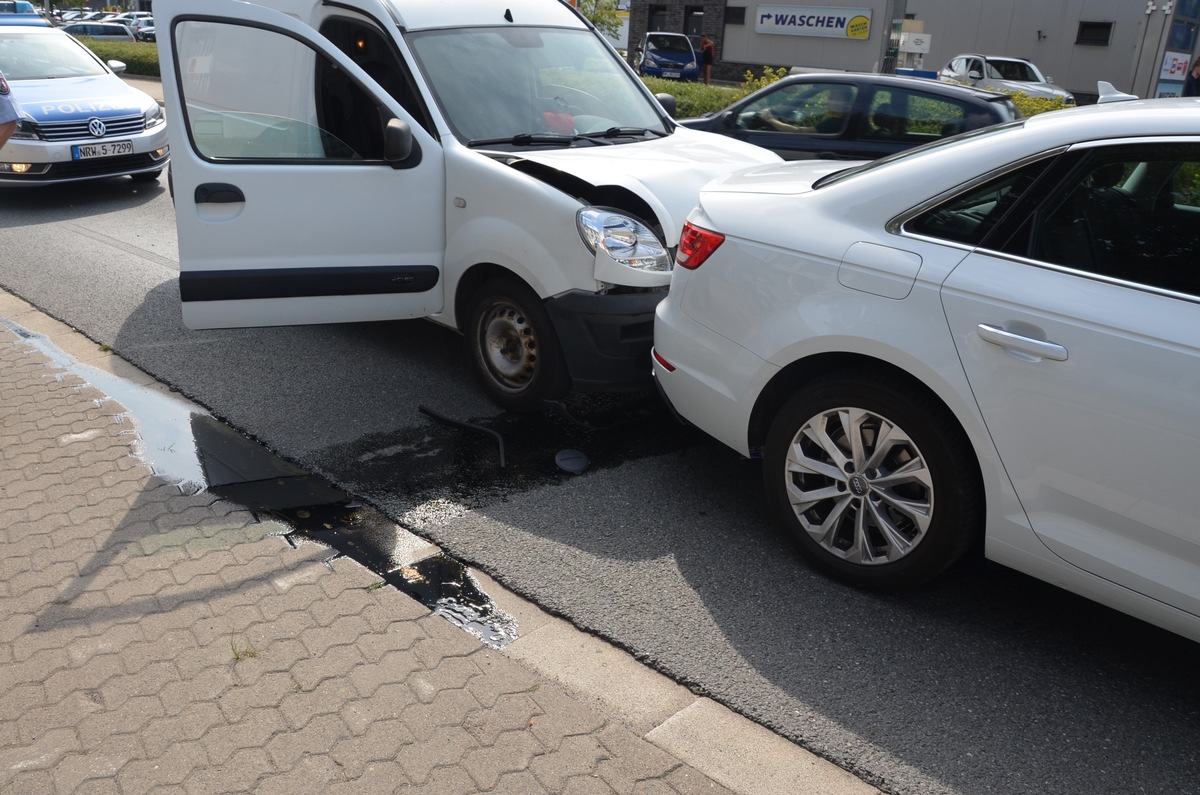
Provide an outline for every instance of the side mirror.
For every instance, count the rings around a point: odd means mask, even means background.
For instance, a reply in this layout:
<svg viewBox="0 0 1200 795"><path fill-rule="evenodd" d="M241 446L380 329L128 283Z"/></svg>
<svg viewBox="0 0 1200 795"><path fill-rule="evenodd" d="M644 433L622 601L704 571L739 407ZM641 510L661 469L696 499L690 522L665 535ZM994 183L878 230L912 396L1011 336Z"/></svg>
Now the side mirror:
<svg viewBox="0 0 1200 795"><path fill-rule="evenodd" d="M391 117L386 123L384 134L383 158L393 169L410 168L420 162L420 150L415 146L411 128L407 122Z"/></svg>
<svg viewBox="0 0 1200 795"><path fill-rule="evenodd" d="M108 60L106 63L109 68L116 74L120 74L126 71L127 67L126 63L116 60Z"/></svg>
<svg viewBox="0 0 1200 795"><path fill-rule="evenodd" d="M973 80L978 80L982 79L982 73L976 70L970 70L967 75L968 79Z"/></svg>
<svg viewBox="0 0 1200 795"><path fill-rule="evenodd" d="M664 110L671 118L675 117L677 110L676 101L673 95L662 93L657 93L655 97Z"/></svg>
<svg viewBox="0 0 1200 795"><path fill-rule="evenodd" d="M728 128L733 128L737 126L738 114L734 111L730 110L723 113L719 122L721 127Z"/></svg>

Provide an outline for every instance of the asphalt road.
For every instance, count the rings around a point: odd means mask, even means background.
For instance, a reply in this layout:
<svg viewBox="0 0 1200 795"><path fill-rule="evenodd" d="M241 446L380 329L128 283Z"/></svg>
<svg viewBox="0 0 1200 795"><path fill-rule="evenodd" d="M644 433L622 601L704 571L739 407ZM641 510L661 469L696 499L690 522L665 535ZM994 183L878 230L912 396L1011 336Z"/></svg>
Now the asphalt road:
<svg viewBox="0 0 1200 795"><path fill-rule="evenodd" d="M285 457L325 476L548 609L634 652L641 659L893 793L1200 793L1200 646L996 566L973 561L924 590L904 595L871 594L839 586L807 570L764 511L759 466L674 425L654 402L576 400L572 415L519 419L501 415L474 386L458 336L424 321L347 326L193 332L180 325L173 212L164 183L143 187L122 178L93 184L0 193L0 285L116 351ZM491 439L429 420L421 405L501 431L510 465L501 470ZM587 452L594 466L580 477L556 469L553 454L569 446Z"/></svg>

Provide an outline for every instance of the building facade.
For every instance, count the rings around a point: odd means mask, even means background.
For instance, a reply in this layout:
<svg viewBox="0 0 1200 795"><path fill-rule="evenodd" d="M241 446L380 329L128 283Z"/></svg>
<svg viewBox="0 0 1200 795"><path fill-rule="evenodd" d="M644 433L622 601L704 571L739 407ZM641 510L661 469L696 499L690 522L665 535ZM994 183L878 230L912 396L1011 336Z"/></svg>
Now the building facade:
<svg viewBox="0 0 1200 795"><path fill-rule="evenodd" d="M630 0L629 39L631 50L647 31L659 30L698 35L705 32L716 42L717 62L712 73L717 80L741 82L748 70L758 75L764 67L847 71L890 72L901 66L934 73L957 54L970 52L1027 58L1084 102L1095 96L1097 80L1107 80L1120 90L1146 97L1178 94L1197 47L1197 31L1200 27L1200 0L1015 0L1003 3L986 0L826 0L820 6L772 0Z"/></svg>

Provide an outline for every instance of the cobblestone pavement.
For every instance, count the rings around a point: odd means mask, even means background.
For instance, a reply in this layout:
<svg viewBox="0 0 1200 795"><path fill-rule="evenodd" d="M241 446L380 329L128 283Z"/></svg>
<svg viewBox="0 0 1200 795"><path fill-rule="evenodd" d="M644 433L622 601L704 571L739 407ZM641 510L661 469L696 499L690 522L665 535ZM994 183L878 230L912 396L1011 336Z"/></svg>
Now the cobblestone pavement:
<svg viewBox="0 0 1200 795"><path fill-rule="evenodd" d="M186 793L495 793L869 793L873 788L745 720L627 661L616 668L629 693L625 707L606 695L621 688L546 662L557 647L568 660L579 647L616 658L618 651L512 600L509 607L551 642L493 650L364 569L314 543L293 547L280 535L287 529L204 492L192 494L156 476L136 453L139 436L122 406L28 342L31 328L81 361L162 391L152 379L13 297L0 294L0 689L0 792L17 794Z"/></svg>

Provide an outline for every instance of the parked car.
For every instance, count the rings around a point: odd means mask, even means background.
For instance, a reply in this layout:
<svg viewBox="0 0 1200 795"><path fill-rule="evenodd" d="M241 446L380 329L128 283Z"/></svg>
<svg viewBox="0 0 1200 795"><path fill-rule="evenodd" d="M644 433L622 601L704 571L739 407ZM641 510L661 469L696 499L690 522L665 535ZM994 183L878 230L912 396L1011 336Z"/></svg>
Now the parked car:
<svg viewBox="0 0 1200 795"><path fill-rule="evenodd" d="M1045 76L1037 66L1030 61L1020 58L971 54L960 54L951 59L939 73L939 80L968 85L979 88L1012 93L1022 92L1031 97L1062 100L1065 105L1075 105L1075 98L1070 92L1054 84L1052 78Z"/></svg>
<svg viewBox="0 0 1200 795"><path fill-rule="evenodd" d="M682 234L670 291L656 312L654 374L666 398L683 418L744 455L762 455L766 499L813 565L833 576L868 587L906 586L936 576L980 539L987 557L1200 641L1200 400L1200 290L1196 219L1200 217L1200 108L1190 98L1105 103L1010 122L853 167L826 160L755 169L707 185Z"/></svg>
<svg viewBox="0 0 1200 795"><path fill-rule="evenodd" d="M135 41L133 33L127 25L119 23L101 22L92 22L72 22L58 29L72 36L112 41Z"/></svg>
<svg viewBox="0 0 1200 795"><path fill-rule="evenodd" d="M104 19L104 21L111 21L121 22L125 20L135 20L152 17L152 13L147 11L130 11L115 14Z"/></svg>
<svg viewBox="0 0 1200 795"><path fill-rule="evenodd" d="M828 158L872 159L964 131L1018 118L1020 113L1008 95L919 78L860 73L796 74L779 80L721 110L703 117L679 120L683 126L720 133L768 148L787 159Z"/></svg>
<svg viewBox="0 0 1200 795"><path fill-rule="evenodd" d="M637 70L640 75L654 77L692 81L698 80L701 72L701 63L699 55L688 36L680 33L650 32L645 35L636 53Z"/></svg>
<svg viewBox="0 0 1200 795"><path fill-rule="evenodd" d="M143 17L136 20L133 26L134 37L139 41L156 42L153 17Z"/></svg>
<svg viewBox="0 0 1200 795"><path fill-rule="evenodd" d="M144 182L156 179L170 158L164 114L155 100L116 76L126 68L120 61L103 62L79 42L56 27L0 26L0 67L19 99L23 117L12 137L0 152L0 185L37 185L127 175Z"/></svg>

